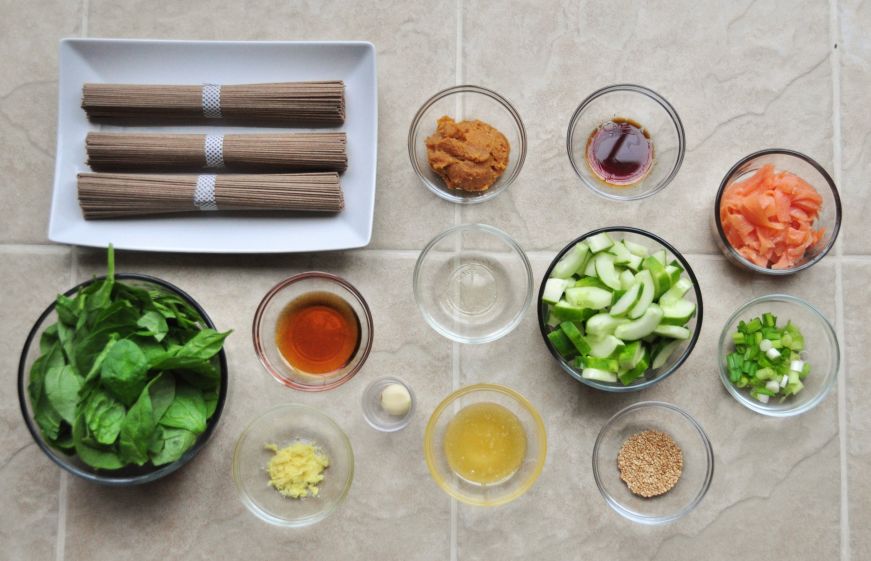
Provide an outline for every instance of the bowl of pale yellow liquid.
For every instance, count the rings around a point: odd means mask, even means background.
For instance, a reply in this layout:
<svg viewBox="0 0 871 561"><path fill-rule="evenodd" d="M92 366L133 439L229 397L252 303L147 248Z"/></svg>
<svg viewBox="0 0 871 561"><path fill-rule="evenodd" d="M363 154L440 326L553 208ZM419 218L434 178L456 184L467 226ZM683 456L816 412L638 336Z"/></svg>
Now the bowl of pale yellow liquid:
<svg viewBox="0 0 871 561"><path fill-rule="evenodd" d="M546 453L546 432L541 416L531 403L515 390L495 384L478 384L464 387L452 393L439 404L433 413L426 428L424 443L425 458L433 479L448 494L464 503L481 506L497 506L517 499L533 486L544 466Z"/></svg>

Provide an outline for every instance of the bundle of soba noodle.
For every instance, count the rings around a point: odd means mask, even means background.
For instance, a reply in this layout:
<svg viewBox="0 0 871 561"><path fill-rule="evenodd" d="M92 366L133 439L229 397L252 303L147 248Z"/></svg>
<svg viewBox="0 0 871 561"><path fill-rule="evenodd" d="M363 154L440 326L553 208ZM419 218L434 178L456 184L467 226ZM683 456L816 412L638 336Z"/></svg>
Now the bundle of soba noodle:
<svg viewBox="0 0 871 561"><path fill-rule="evenodd" d="M231 134L219 135L195 134L180 134L106 133L100 132L87 134L86 145L89 166L96 171L197 171L210 168L250 171L331 171L342 172L347 168L346 133Z"/></svg>
<svg viewBox="0 0 871 561"><path fill-rule="evenodd" d="M236 121L287 123L298 123L333 126L343 124L345 115L344 83L340 81L296 82L230 85L164 85L88 83L83 86L82 107L91 119L140 119L163 120L219 118Z"/></svg>
<svg viewBox="0 0 871 561"><path fill-rule="evenodd" d="M217 210L244 211L297 211L333 213L343 210L344 200L338 174L333 172L320 173L272 174L246 175L242 174L190 175L97 173L82 173L78 175L78 197L85 219L100 219Z"/></svg>

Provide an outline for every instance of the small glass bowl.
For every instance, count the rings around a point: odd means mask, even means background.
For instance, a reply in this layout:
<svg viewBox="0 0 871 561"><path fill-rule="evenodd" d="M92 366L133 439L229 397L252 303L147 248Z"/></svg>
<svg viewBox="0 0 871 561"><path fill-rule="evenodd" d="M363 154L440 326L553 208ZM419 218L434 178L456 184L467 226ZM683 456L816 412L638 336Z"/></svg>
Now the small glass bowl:
<svg viewBox="0 0 871 561"><path fill-rule="evenodd" d="M732 167L721 182L715 201L712 224L717 244L725 256L733 263L750 271L773 276L789 275L806 269L818 262L828 253L835 243L841 224L842 208L839 194L832 178L815 160L801 153L791 150L774 148L758 151L743 158ZM819 216L814 224L816 228L824 227L826 231L822 239L806 252L804 260L791 269L771 269L754 264L735 250L729 242L724 233L719 211L724 190L734 183L748 178L766 164L772 164L777 171L788 171L798 176L812 186L822 197L822 205Z"/></svg>
<svg viewBox="0 0 871 561"><path fill-rule="evenodd" d="M529 261L520 246L504 232L494 227L480 224L466 224L453 227L436 236L422 251L414 269L413 288L417 304L424 318L431 327L444 336L456 342L478 344L496 340L513 330L520 322L531 301L532 291L532 275Z"/></svg>
<svg viewBox="0 0 871 561"><path fill-rule="evenodd" d="M304 391L323 391L336 388L351 379L362 368L372 348L373 322L369 308L361 293L346 280L328 273L315 271L298 274L279 283L264 296L255 313L253 324L253 340L256 353L261 364L276 380L293 389ZM359 321L360 342L355 353L343 368L323 374L310 374L292 367L282 356L275 342L277 320L286 305L297 298L311 292L327 292L339 296L352 308Z"/></svg>
<svg viewBox="0 0 871 561"><path fill-rule="evenodd" d="M440 91L424 103L413 118L408 137L408 147L410 160L415 172L428 189L443 199L456 203L467 204L484 202L503 192L517 177L523 165L526 154L526 132L518 112L509 101L494 91L482 87L470 85L460 85ZM430 167L425 143L427 138L435 132L437 120L446 114L458 122L464 120L480 120L492 126L504 134L509 143L510 150L508 166L496 182L485 191L471 192L448 188L443 181Z"/></svg>
<svg viewBox="0 0 871 561"><path fill-rule="evenodd" d="M54 300L37 319L26 339L22 352L18 370L18 389L19 403L25 424L39 447L55 464L72 474L85 480L108 486L130 486L152 482L175 472L196 456L212 436L219 421L226 401L228 381L228 370L225 351L221 350L215 358L221 379L216 408L204 431L192 446L176 461L156 468L149 463L142 466L131 465L117 470L102 470L96 469L78 459L77 455L68 455L50 445L45 439L33 416L33 407L27 387L33 362L40 356L39 339L47 327L57 322L58 318ZM215 325L203 309L192 297L176 286L164 280L142 274L121 273L115 275L115 279L146 290L159 290L174 294L193 307L202 319L202 326L214 329ZM69 298L94 282L106 277L99 277L85 281L65 292Z"/></svg>
<svg viewBox="0 0 871 561"><path fill-rule="evenodd" d="M606 422L596 439L593 450L593 474L598 488L608 505L625 518L638 523L652 525L672 522L686 515L696 507L708 491L713 476L714 458L712 446L705 432L695 419L678 407L664 402L648 401L634 404L623 409ZM627 438L644 430L658 430L669 434L681 449L683 457L683 471L677 483L669 492L656 497L646 498L635 495L621 479L617 463L618 454Z"/></svg>
<svg viewBox="0 0 871 561"><path fill-rule="evenodd" d="M631 84L619 84L603 88L590 95L576 109L569 123L567 134L567 152L574 170L585 185L597 194L609 199L626 201L642 199L654 195L668 185L678 173L684 157L686 140L682 123L676 111L665 98L648 88ZM633 184L622 186L608 184L592 171L586 159L586 150L589 137L601 125L616 118L626 118L637 122L649 133L654 152L651 169L645 177Z"/></svg>
<svg viewBox="0 0 871 561"><path fill-rule="evenodd" d="M384 432L394 432L404 429L410 422L415 412L416 400L415 395L411 387L401 379L393 377L385 377L373 381L364 390L362 398L362 405L364 417L368 424L377 430ZM387 413L381 406L381 396L384 389L391 384L399 384L407 390L411 398L411 403L408 411L403 416L397 416Z"/></svg>
<svg viewBox="0 0 871 561"><path fill-rule="evenodd" d="M424 439L424 452L427 465L434 480L447 494L464 503L477 506L496 506L508 503L518 498L531 488L543 470L547 448L546 433L544 423L539 413L529 401L515 390L497 384L477 384L464 387L447 396L435 409L426 427ZM526 456L519 470L506 480L488 485L469 482L454 473L445 457L443 440L445 431L449 423L460 410L471 404L482 402L495 403L504 406L517 416L524 428L527 440Z"/></svg>
<svg viewBox="0 0 871 561"><path fill-rule="evenodd" d="M799 298L784 294L772 294L753 299L739 308L726 322L719 340L718 350L720 379L727 390L739 403L760 414L777 417L784 417L802 414L817 406L833 388L840 365L840 348L833 327L817 308ZM779 326L785 325L787 320L792 321L801 332L806 342L805 350L801 354L812 370L803 381L804 387L797 395L787 397L781 404L779 398L773 398L766 404L751 397L747 391L732 384L729 377L727 357L734 349L732 334L736 331L740 321L748 321L766 312L772 313L777 317Z"/></svg>
<svg viewBox="0 0 871 561"><path fill-rule="evenodd" d="M234 478L241 500L248 509L260 519L278 526L298 528L315 524L330 515L346 497L353 481L354 469L354 454L348 437L332 419L314 408L297 404L289 404L275 407L253 420L239 437L234 450L232 469ZM313 443L328 457L329 465L324 472L324 478L319 487L318 495L295 499L285 497L268 484L269 478L266 466L275 453L265 448L267 444L275 444L280 449L298 441Z"/></svg>
<svg viewBox="0 0 871 561"><path fill-rule="evenodd" d="M555 257L548 268L542 280L537 301L539 328L546 346L565 372L578 381L593 388L608 392L630 392L643 390L660 382L678 370L690 355L700 335L703 317L703 306L701 289L691 266L681 253L669 243L655 234L637 228L616 226L598 229L587 233L577 238L565 246ZM662 249L666 251L668 261L677 259L694 287L683 297L696 305L696 314L686 325L692 335L669 358L664 365L655 371L650 371L644 376L625 386L621 383L611 383L583 378L580 371L554 348L547 337L551 329L547 324L547 306L542 300L546 281L561 257L578 243L605 231L614 239L625 239L648 247L651 253Z"/></svg>

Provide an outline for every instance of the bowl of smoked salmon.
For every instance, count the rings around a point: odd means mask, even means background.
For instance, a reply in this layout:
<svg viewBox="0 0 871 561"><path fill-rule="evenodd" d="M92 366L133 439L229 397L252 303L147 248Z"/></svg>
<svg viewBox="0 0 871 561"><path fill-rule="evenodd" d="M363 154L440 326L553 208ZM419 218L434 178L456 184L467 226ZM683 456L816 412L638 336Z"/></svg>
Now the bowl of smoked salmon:
<svg viewBox="0 0 871 561"><path fill-rule="evenodd" d="M724 177L716 197L713 222L717 242L724 255L734 263L751 271L769 275L787 275L809 268L822 259L834 245L841 223L842 208L838 191L831 177L820 164L802 153L785 149L767 149L746 156L734 165Z"/></svg>

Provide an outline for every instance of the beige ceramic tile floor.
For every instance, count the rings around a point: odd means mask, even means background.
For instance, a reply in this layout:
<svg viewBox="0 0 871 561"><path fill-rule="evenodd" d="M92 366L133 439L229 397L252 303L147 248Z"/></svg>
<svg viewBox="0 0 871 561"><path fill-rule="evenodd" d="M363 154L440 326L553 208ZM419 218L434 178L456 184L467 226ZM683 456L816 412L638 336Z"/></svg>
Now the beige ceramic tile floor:
<svg viewBox="0 0 871 561"><path fill-rule="evenodd" d="M420 2L285 2L84 0L19 2L0 0L0 168L3 178L0 212L0 341L4 376L0 400L0 560L217 559L419 560L568 559L647 560L871 560L871 484L871 414L866 407L870 299L871 238L860 218L871 209L871 130L863 119L871 107L871 4L857 0L628 2L537 0L510 3L463 0ZM121 490L96 487L62 473L36 448L21 421L15 388L19 351L33 319L56 292L103 269L102 252L48 245L46 234L54 151L57 41L65 36L213 39L366 39L378 47L380 119L376 224L371 248L347 253L258 257L188 256L120 253L119 269L152 274L181 285L203 304L221 329L235 329L227 347L232 377L227 406L211 444L183 470L148 487ZM537 282L553 255L569 238L601 225L630 224L653 230L687 253L706 298L701 341L679 373L643 394L612 396L590 391L561 374L542 345L532 309L509 337L481 347L455 346L429 329L415 310L410 278L417 252L433 235L456 222L487 222L508 231L529 252ZM715 189L730 164L754 149L780 145L809 153L834 175L844 199L845 219L837 249L814 269L782 282L750 276L723 262L707 226ZM480 381L502 382L523 392L545 415L550 439L544 475L527 495L503 508L483 510L453 503L430 480L420 452L426 416L453 387ZM835 323L844 349L844 366L836 389L818 408L797 419L775 420L751 414L729 397L718 381L714 356L720 327L735 307L757 294L789 292L812 301ZM240 430L254 415L275 403L305 402L327 410L349 432L357 455L357 474L348 500L332 518L305 532L275 529L252 517L236 498L229 471L231 448ZM711 490L696 511L677 523L655 529L632 525L606 507L589 470L593 439L604 421L622 407L641 399L660 399L683 406L703 424L713 442L717 464ZM250 341L251 316L261 295L279 279L307 269L325 269L346 277L361 289L374 311L374 352L357 378L335 391L312 397L281 388L260 369ZM418 183L407 160L406 129L417 107L438 89L462 82L492 87L515 103L529 132L528 163L509 192L486 204L460 209L435 197ZM584 95L606 84L629 81L648 85L672 101L686 126L688 149L681 173L663 194L639 204L616 204L599 199L578 184L565 155L564 136L569 117ZM365 383L387 373L401 375L413 385L421 402L418 416L407 430L387 436L366 427L358 404Z"/></svg>

